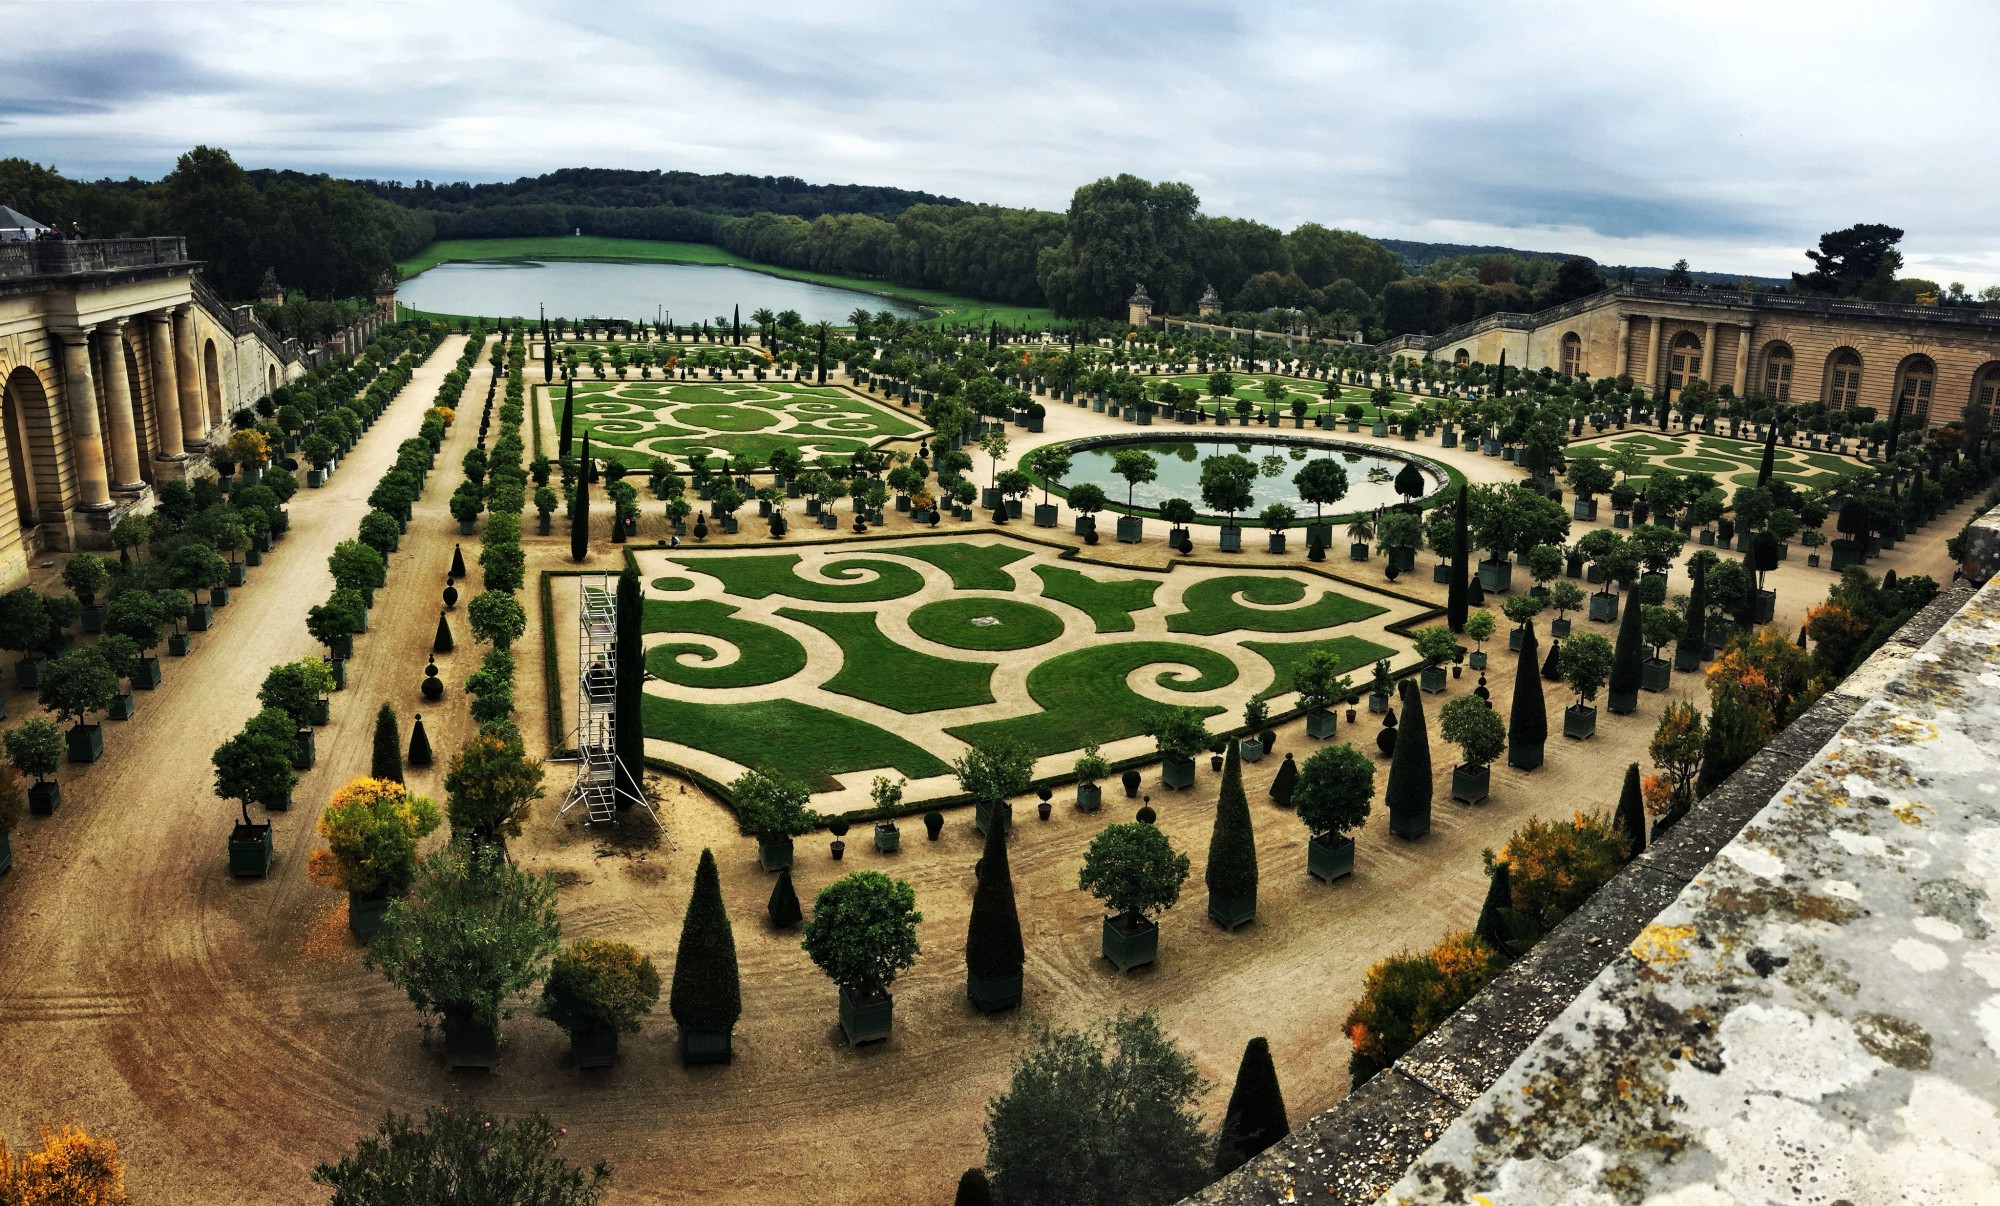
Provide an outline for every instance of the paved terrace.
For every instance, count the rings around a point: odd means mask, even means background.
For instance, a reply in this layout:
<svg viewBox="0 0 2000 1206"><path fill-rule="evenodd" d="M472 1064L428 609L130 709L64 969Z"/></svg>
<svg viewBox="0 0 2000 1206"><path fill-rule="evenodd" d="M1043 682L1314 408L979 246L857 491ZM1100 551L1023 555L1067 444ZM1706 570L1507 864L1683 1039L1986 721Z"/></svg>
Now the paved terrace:
<svg viewBox="0 0 2000 1206"><path fill-rule="evenodd" d="M1404 1059L1196 1201L1209 1204L1290 1203L1670 1204L2000 1202L2000 856L2000 579L1978 590L1956 583L1836 691L1823 698L1678 827ZM1990 574L2000 551L2000 519L1988 517L1970 542L1968 573Z"/></svg>

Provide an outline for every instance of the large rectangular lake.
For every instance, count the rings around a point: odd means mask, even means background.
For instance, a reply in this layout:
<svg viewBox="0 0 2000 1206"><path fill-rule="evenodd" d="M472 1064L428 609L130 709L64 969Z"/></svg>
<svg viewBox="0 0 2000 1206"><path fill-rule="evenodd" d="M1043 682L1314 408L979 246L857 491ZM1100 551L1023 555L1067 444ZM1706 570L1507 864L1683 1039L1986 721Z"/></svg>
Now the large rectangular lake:
<svg viewBox="0 0 2000 1206"><path fill-rule="evenodd" d="M664 310L676 324L728 321L738 305L747 327L756 308L797 311L805 321L845 324L856 307L913 318L922 317L917 307L875 294L776 277L731 266L563 261L504 260L446 263L399 284L398 300L405 305L428 312L488 317L535 317L545 309L550 316L658 320Z"/></svg>

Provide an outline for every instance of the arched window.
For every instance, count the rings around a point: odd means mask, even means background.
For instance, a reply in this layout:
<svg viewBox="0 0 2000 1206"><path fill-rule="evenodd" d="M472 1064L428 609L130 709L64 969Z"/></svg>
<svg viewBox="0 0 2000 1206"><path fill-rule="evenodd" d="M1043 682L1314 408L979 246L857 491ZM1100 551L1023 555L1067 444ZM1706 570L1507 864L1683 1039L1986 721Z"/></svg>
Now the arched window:
<svg viewBox="0 0 2000 1206"><path fill-rule="evenodd" d="M1702 355L1700 338L1690 332L1683 332L1674 338L1670 348L1667 388L1670 399L1675 398L1686 385L1700 376Z"/></svg>
<svg viewBox="0 0 2000 1206"><path fill-rule="evenodd" d="M53 464L45 435L38 442L35 432L48 430L48 398L39 378L27 367L16 367L6 379L0 400L0 423L4 423L9 476L20 533L25 537L35 525L35 488L37 471L46 472Z"/></svg>
<svg viewBox="0 0 2000 1206"><path fill-rule="evenodd" d="M1829 361L1825 402L1830 407L1846 409L1858 405L1860 384L1863 364L1859 354L1847 347L1836 351Z"/></svg>
<svg viewBox="0 0 2000 1206"><path fill-rule="evenodd" d="M1781 342L1774 342L1767 347L1765 354L1765 367L1762 392L1767 397L1780 403L1789 401L1789 394L1794 365L1794 354L1789 345Z"/></svg>
<svg viewBox="0 0 2000 1206"><path fill-rule="evenodd" d="M1560 356L1560 370L1563 376L1573 378L1582 371L1583 346L1580 337L1575 332L1565 333L1561 341Z"/></svg>
<svg viewBox="0 0 2000 1206"><path fill-rule="evenodd" d="M1995 416L1996 408L2000 408L2000 360L1984 365L1974 376L1970 401L1972 406L1983 413L1989 420Z"/></svg>
<svg viewBox="0 0 2000 1206"><path fill-rule="evenodd" d="M1930 406L1935 384L1936 369L1933 361L1927 356L1918 355L1907 358L1899 368L1896 397L1896 405L1905 423L1920 428L1928 425Z"/></svg>
<svg viewBox="0 0 2000 1206"><path fill-rule="evenodd" d="M1456 353L1454 359L1455 366L1465 366L1469 364L1470 359L1469 352L1465 349L1461 348Z"/></svg>

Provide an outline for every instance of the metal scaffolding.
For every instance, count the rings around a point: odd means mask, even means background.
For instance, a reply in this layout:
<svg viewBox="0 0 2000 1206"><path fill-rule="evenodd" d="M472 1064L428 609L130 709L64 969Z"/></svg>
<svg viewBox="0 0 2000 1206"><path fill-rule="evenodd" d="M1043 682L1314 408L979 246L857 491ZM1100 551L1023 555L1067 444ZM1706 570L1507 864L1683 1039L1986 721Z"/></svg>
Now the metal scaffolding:
<svg viewBox="0 0 2000 1206"><path fill-rule="evenodd" d="M635 770L624 766L616 753L616 711L618 655L615 577L607 572L579 575L579 650L576 730L577 776L558 815L563 815L580 803L586 808L587 824L616 822L620 797L653 815Z"/></svg>

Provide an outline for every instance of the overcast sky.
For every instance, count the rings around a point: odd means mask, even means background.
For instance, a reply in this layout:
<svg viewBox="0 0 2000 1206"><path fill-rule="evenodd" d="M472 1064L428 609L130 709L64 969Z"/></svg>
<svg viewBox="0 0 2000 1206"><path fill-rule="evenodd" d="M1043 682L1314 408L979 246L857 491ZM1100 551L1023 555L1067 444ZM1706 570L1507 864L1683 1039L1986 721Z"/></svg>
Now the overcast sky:
<svg viewBox="0 0 2000 1206"><path fill-rule="evenodd" d="M228 148L243 165L440 181L511 179L569 165L725 171L911 187L986 202L1062 210L1076 184L1120 171L1193 184L1206 211L1289 227L1310 220L1375 235L1585 253L1607 263L1667 264L1683 255L1698 269L1778 275L1800 267L1820 232L1864 221L1903 226L1908 273L1979 286L2000 282L2000 231L1993 219L2000 136L2000 2L1629 2L1178 3L1173 0L1017 0L989 6L922 0L641 5L598 3L189 3L0 5L0 154L28 156L73 176L159 176L197 142Z"/></svg>

